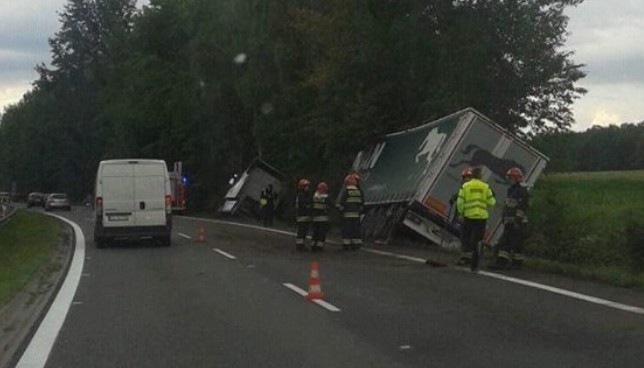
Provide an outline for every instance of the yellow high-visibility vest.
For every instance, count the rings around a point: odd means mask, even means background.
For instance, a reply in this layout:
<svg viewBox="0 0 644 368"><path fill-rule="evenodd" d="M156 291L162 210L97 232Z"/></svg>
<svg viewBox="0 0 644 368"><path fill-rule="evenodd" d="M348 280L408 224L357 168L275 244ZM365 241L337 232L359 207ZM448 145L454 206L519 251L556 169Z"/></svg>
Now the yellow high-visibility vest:
<svg viewBox="0 0 644 368"><path fill-rule="evenodd" d="M488 184L478 179L473 179L463 184L459 190L457 201L457 209L459 214L463 214L464 217L468 219L487 219L489 215L487 209L487 208L495 205L496 201L493 193Z"/></svg>

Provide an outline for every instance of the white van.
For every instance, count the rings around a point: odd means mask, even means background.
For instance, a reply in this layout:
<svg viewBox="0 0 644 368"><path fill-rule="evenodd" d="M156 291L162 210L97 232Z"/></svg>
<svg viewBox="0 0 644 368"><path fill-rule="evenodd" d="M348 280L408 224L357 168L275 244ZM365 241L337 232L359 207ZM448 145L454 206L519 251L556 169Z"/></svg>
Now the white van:
<svg viewBox="0 0 644 368"><path fill-rule="evenodd" d="M95 206L96 222L94 232L94 242L100 248L105 247L111 239L130 239L153 238L160 240L162 245L169 246L172 226L171 207L171 195L169 175L165 162L161 160L139 159L125 159L121 160L105 160L100 162L97 173L95 192Z"/></svg>

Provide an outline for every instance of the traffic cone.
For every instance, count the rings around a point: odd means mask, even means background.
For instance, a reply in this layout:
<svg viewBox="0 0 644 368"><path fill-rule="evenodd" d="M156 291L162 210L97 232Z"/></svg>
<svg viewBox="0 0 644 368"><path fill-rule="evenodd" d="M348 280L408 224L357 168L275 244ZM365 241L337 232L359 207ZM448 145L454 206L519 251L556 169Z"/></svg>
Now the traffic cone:
<svg viewBox="0 0 644 368"><path fill-rule="evenodd" d="M309 283L310 284L309 291L306 297L308 300L321 299L323 298L323 294L321 290L319 272L318 264L317 261L313 261L311 264Z"/></svg>
<svg viewBox="0 0 644 368"><path fill-rule="evenodd" d="M199 224L198 227L197 231L197 235L195 239L195 242L200 243L206 243L205 234L204 228L202 224Z"/></svg>

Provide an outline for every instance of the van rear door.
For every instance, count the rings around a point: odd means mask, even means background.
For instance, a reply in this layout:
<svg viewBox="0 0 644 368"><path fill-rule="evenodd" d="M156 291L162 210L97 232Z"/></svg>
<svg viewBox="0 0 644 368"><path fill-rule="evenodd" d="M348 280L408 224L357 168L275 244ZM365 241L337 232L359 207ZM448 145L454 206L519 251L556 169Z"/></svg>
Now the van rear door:
<svg viewBox="0 0 644 368"><path fill-rule="evenodd" d="M103 213L103 220L102 222L104 227L112 227L135 226L134 209L134 203L131 198L134 198L134 176L133 165L118 163L109 163L102 166L101 181L102 181Z"/></svg>
<svg viewBox="0 0 644 368"><path fill-rule="evenodd" d="M134 169L134 214L136 226L166 226L166 220L165 197L166 195L166 186L169 186L168 176L166 166L161 162L146 162L142 161L135 165L132 165Z"/></svg>

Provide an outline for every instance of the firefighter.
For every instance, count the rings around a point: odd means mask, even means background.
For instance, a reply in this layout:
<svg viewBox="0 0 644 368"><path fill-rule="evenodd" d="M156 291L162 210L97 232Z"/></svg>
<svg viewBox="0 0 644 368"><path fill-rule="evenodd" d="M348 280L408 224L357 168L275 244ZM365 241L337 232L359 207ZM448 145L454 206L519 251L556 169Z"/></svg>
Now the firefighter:
<svg viewBox="0 0 644 368"><path fill-rule="evenodd" d="M507 171L506 176L511 185L507 191L507 197L503 204L502 220L504 227L503 239L499 244L498 253L495 262L490 268L497 269L520 268L523 261L523 241L528 221L526 213L528 205L529 197L528 191L523 181L523 172L517 167L512 167Z"/></svg>
<svg viewBox="0 0 644 368"><path fill-rule="evenodd" d="M328 185L324 182L319 182L312 199L312 246L311 250L314 252L319 251L323 253L326 236L329 226L329 216L330 198L328 194Z"/></svg>
<svg viewBox="0 0 644 368"><path fill-rule="evenodd" d="M452 224L456 226L459 230L460 234L461 248L461 254L457 265L467 265L471 263L472 252L465 251L464 247L463 234L463 217L461 213L460 214L457 209L455 216L452 220ZM461 175L461 186L470 180L472 176L472 167L467 167L462 170ZM450 206L453 206L457 201L459 192L458 191L450 198Z"/></svg>
<svg viewBox="0 0 644 368"><path fill-rule="evenodd" d="M274 190L272 184L269 184L267 188L265 189L266 203L265 209L264 226L268 226L272 227L274 222L274 216L277 198L278 194Z"/></svg>
<svg viewBox="0 0 644 368"><path fill-rule="evenodd" d="M358 188L358 176L354 174L350 174L345 177L344 182L345 187L340 199L339 208L342 213L342 226L343 250L357 250L362 246L361 221L364 199L362 191Z"/></svg>
<svg viewBox="0 0 644 368"><path fill-rule="evenodd" d="M298 189L296 199L296 222L297 226L296 237L296 250L303 251L307 249L305 244L308 233L311 220L311 206L310 183L308 179L301 179L298 183Z"/></svg>
<svg viewBox="0 0 644 368"><path fill-rule="evenodd" d="M489 215L487 209L495 205L496 202L494 194L488 184L481 180L481 169L478 167L472 169L472 176L470 180L462 185L459 191L457 201L457 212L463 216L462 237L464 252L471 252L470 268L472 272L478 271L479 255L479 244L483 238L485 233L487 219Z"/></svg>

